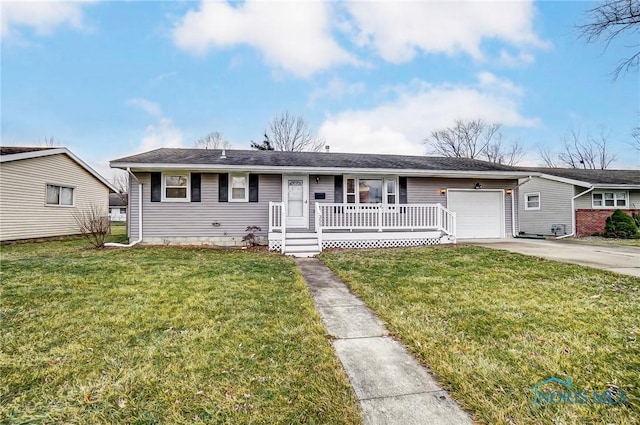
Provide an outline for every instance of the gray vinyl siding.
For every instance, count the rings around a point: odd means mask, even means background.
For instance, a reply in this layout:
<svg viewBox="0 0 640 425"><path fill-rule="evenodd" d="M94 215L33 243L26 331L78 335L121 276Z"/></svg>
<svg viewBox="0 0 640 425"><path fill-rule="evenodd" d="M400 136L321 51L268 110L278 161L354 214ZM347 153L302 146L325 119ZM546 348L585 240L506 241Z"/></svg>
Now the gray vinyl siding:
<svg viewBox="0 0 640 425"><path fill-rule="evenodd" d="M309 225L310 230L315 230L315 205L317 202L326 203L333 203L334 201L335 177L327 175L319 176L321 181L316 182L316 175L309 175L309 203L310 207L309 216L310 220ZM325 200L315 200L315 193L325 193Z"/></svg>
<svg viewBox="0 0 640 425"><path fill-rule="evenodd" d="M592 192L590 192L575 200L575 209L592 209ZM629 209L640 209L640 190L628 190L629 196ZM597 189L593 191L594 192L598 192L613 191L611 192L621 191L618 189L614 190L614 189L609 190L603 189ZM574 196L579 194L587 188L576 187L576 191Z"/></svg>
<svg viewBox="0 0 640 425"><path fill-rule="evenodd" d="M439 203L446 207L447 205L447 196L441 194L441 189L473 189L476 183L480 183L483 189L511 189L517 185L517 181L509 179L504 180L498 179L458 179L409 177L407 180L407 203L426 204ZM512 234L512 220L511 195L504 194L504 201L505 235L508 236Z"/></svg>
<svg viewBox="0 0 640 425"><path fill-rule="evenodd" d="M246 228L252 225L260 226L263 230L255 234L263 236L268 232L269 201L280 202L282 194L281 183L282 179L280 175L259 175L259 202L218 202L218 174L203 173L201 181L201 202L151 202L150 198L151 194L150 173L135 173L143 185L143 240L147 238L178 237L241 237L247 233ZM137 192L137 184L132 181L131 212L131 231L132 237L137 238L137 207L138 203ZM213 223L220 223L215 227Z"/></svg>
<svg viewBox="0 0 640 425"><path fill-rule="evenodd" d="M569 184L536 177L533 178L519 187L518 194L519 208L518 206L519 226L519 230L526 233L535 234L552 235L551 227L555 224L564 224L569 234L572 230L572 221L571 200L574 195L574 186ZM525 210L525 195L529 193L540 193L540 210ZM585 188L577 188L578 193L585 190Z"/></svg>
<svg viewBox="0 0 640 425"><path fill-rule="evenodd" d="M74 218L74 213L93 205L103 210L105 215L108 215L108 199L109 189L94 176L65 154L52 155L13 161L3 162L0 168L0 240L4 241L72 235L79 233L79 228ZM74 207L46 205L46 184L74 187Z"/></svg>
<svg viewBox="0 0 640 425"><path fill-rule="evenodd" d="M129 241L132 242L140 237L139 236L138 230L139 224L139 200L138 189L139 185L137 181L133 178L129 178L129 204L127 221L127 225ZM140 175L136 177L140 179ZM143 188L143 193L146 188Z"/></svg>

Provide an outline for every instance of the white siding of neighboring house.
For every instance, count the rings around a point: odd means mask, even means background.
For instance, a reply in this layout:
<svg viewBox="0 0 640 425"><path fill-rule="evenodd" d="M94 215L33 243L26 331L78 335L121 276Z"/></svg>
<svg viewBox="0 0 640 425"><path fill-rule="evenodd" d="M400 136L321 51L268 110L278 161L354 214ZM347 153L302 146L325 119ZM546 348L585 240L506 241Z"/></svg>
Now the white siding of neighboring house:
<svg viewBox="0 0 640 425"><path fill-rule="evenodd" d="M529 234L533 234L552 235L552 225L565 224L566 234L571 233L572 229L572 219L571 200L574 195L574 185L550 180L537 177L533 178L519 187L518 194L518 208L519 230ZM540 210L525 210L525 195L529 193L540 193ZM576 188L580 192L587 188Z"/></svg>
<svg viewBox="0 0 640 425"><path fill-rule="evenodd" d="M3 162L0 168L0 240L4 241L70 235L79 233L79 228L73 217L73 213L94 204L103 209L105 214L108 214L108 188L92 175L65 154L52 155L20 160ZM74 187L74 206L46 206L46 184L53 184Z"/></svg>
<svg viewBox="0 0 640 425"><path fill-rule="evenodd" d="M218 238L234 238L233 242L240 244L242 237L247 233L246 226L257 225L263 230L255 233L260 236L266 236L268 229L269 201L281 202L282 192L281 175L259 175L259 202L218 202L218 174L201 173L201 202L151 202L151 194L150 173L134 173L143 185L143 242L162 243L163 238L167 238L167 242L180 241L175 238L200 238L214 240ZM138 239L138 183L131 179L129 205L130 214L129 227L129 237L133 240ZM213 223L220 223L215 227Z"/></svg>
<svg viewBox="0 0 640 425"><path fill-rule="evenodd" d="M592 202L592 192L590 192L582 196L581 196L575 200L575 209L593 209ZM640 190L629 190L629 209L640 209ZM579 194L587 188L576 187L576 191L574 196ZM595 192L616 191L620 190L616 190L596 189ZM611 208L613 213L614 208Z"/></svg>
<svg viewBox="0 0 640 425"><path fill-rule="evenodd" d="M518 184L516 180L483 179L455 179L433 178L409 177L407 183L407 199L408 203L428 204L439 203L446 207L447 205L447 196L441 194L441 189L473 189L476 183L481 183L483 189L501 189L506 190L514 187ZM512 220L511 195L504 194L505 228L505 235L509 237L512 233Z"/></svg>

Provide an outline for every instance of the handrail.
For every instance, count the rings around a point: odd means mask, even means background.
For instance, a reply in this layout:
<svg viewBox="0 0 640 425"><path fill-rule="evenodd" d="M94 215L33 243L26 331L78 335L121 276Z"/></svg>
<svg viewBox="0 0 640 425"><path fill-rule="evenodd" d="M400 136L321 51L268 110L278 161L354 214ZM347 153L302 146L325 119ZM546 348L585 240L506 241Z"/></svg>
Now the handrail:
<svg viewBox="0 0 640 425"><path fill-rule="evenodd" d="M318 202L316 202L315 205L315 229L317 234L318 248L319 252L322 252L322 227L321 225L322 211Z"/></svg>
<svg viewBox="0 0 640 425"><path fill-rule="evenodd" d="M316 230L320 235L323 230L374 230L379 231L399 229L412 231L420 229L427 230L438 230L455 237L455 214L440 204L360 204L338 203L316 203Z"/></svg>

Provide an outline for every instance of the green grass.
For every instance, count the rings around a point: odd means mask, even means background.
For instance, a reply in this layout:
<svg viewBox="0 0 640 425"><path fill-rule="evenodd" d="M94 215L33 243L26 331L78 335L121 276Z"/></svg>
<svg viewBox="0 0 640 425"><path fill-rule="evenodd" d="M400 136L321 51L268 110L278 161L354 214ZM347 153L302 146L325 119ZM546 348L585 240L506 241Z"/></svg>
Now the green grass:
<svg viewBox="0 0 640 425"><path fill-rule="evenodd" d="M189 424L194 423L337 423L354 424L360 422L359 411L347 379L334 353L304 284L292 261L277 255L208 249L178 248L86 249L87 243L82 238L56 242L17 244L0 248L1 271L0 302L0 423L138 424L159 423Z"/></svg>
<svg viewBox="0 0 640 425"><path fill-rule="evenodd" d="M321 259L343 279L386 323L388 327L419 359L430 367L441 383L480 423L503 424L576 423L629 424L640 423L640 279L486 248L464 246L360 251L338 251L322 253ZM553 376L563 379L572 378L576 389L605 391L612 384L627 392L627 405L567 405L551 404L533 405L533 386ZM562 390L556 383L544 390Z"/></svg>

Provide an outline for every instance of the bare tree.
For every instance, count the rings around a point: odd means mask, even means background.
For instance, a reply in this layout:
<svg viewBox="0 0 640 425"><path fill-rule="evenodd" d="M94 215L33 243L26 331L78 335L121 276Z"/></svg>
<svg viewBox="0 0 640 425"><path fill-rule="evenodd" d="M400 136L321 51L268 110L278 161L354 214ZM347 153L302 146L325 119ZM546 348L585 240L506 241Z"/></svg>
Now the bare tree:
<svg viewBox="0 0 640 425"><path fill-rule="evenodd" d="M216 149L229 148L231 144L229 141L224 138L220 132L215 131L208 134L204 137L198 140L194 143L194 147L205 149Z"/></svg>
<svg viewBox="0 0 640 425"><path fill-rule="evenodd" d="M122 201L126 203L129 189L129 179L128 174L124 173L118 173L113 177L112 182L113 186L117 189L117 193Z"/></svg>
<svg viewBox="0 0 640 425"><path fill-rule="evenodd" d="M430 136L425 141L431 148L431 153L441 155L447 157L478 158L486 154L487 148L500 128L501 124L490 124L486 123L480 119L469 121L464 121L458 118L453 126L433 131Z"/></svg>
<svg viewBox="0 0 640 425"><path fill-rule="evenodd" d="M88 239L95 248L100 248L104 247L105 240L110 230L110 222L108 212L104 207L96 203L93 203L82 209L79 209L73 213L73 217L79 227L80 233Z"/></svg>
<svg viewBox="0 0 640 425"><path fill-rule="evenodd" d="M630 143L631 147L640 152L640 127L636 127L632 132L631 134L632 140Z"/></svg>
<svg viewBox="0 0 640 425"><path fill-rule="evenodd" d="M525 154L524 148L518 140L507 146L503 143L502 133L498 133L495 137L495 141L488 144L485 150L485 157L490 162L512 166L516 165L521 161Z"/></svg>
<svg viewBox="0 0 640 425"><path fill-rule="evenodd" d="M62 146L61 144L56 141L55 141L53 136L49 137L45 137L41 143L40 144L41 146L46 147L57 147Z"/></svg>
<svg viewBox="0 0 640 425"><path fill-rule="evenodd" d="M633 34L640 31L640 0L606 0L596 7L591 9L586 12L589 22L578 26L581 37L585 39L589 43L593 43L604 39L606 49L615 38L626 32ZM613 73L614 79L618 77L620 73L638 69L640 62L640 51L636 51L631 56L620 61ZM636 36L634 48L640 46Z"/></svg>
<svg viewBox="0 0 640 425"><path fill-rule="evenodd" d="M324 140L314 136L311 129L308 124L302 116L294 116L286 111L272 118L265 136L266 139L275 150L284 151L309 151L316 152L321 150L324 145Z"/></svg>
<svg viewBox="0 0 640 425"><path fill-rule="evenodd" d="M610 134L603 132L596 138L589 135L582 137L579 131L571 131L568 136L563 137L561 150L554 155L549 151L544 149L540 151L541 158L547 167L554 167L582 168L587 169L607 169L616 159L616 155L609 150L608 141Z"/></svg>

